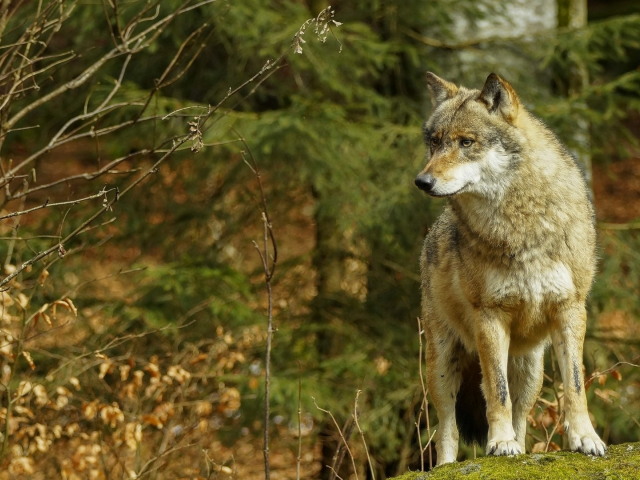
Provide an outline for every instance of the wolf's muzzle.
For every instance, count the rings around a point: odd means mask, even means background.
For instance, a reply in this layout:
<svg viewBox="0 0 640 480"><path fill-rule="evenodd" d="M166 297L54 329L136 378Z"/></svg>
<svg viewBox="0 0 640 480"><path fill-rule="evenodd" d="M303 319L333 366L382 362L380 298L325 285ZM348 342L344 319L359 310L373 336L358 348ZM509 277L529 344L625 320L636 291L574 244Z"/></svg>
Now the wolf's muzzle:
<svg viewBox="0 0 640 480"><path fill-rule="evenodd" d="M425 173L417 176L415 180L415 185L420 189L430 194L434 186L435 186L436 180L431 174Z"/></svg>

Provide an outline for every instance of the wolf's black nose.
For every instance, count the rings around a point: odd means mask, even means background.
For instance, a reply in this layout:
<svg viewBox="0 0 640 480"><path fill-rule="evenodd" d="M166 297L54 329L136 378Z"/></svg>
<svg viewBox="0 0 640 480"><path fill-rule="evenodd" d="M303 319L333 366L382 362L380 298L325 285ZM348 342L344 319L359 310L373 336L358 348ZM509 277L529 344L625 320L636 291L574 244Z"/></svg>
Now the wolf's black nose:
<svg viewBox="0 0 640 480"><path fill-rule="evenodd" d="M417 176L415 180L415 185L420 189L428 193L430 193L436 183L436 179L432 175L427 173L428 174L422 174Z"/></svg>

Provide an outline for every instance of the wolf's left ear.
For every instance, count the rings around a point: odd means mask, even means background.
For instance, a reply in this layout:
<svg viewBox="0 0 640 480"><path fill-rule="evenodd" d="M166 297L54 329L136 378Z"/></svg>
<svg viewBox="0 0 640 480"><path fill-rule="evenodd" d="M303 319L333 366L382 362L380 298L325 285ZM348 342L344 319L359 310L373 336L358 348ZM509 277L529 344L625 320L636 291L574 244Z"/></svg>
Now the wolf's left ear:
<svg viewBox="0 0 640 480"><path fill-rule="evenodd" d="M478 99L486 105L489 111L498 113L502 115L504 119L512 124L516 119L520 102L515 91L510 84L492 72L488 77Z"/></svg>
<svg viewBox="0 0 640 480"><path fill-rule="evenodd" d="M439 77L431 72L427 72L426 76L432 103L434 107L457 94L458 90L457 86Z"/></svg>

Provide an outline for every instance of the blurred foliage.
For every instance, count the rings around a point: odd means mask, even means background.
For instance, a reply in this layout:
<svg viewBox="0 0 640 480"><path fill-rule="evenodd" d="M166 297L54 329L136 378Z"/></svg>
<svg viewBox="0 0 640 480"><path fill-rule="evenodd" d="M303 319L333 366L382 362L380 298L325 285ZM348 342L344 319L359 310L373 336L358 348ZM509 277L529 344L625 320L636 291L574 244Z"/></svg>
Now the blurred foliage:
<svg viewBox="0 0 640 480"><path fill-rule="evenodd" d="M356 390L360 390L361 421L380 479L418 465L415 425L422 397L418 376L419 254L423 236L444 203L424 198L412 185L424 159L420 127L429 110L424 75L428 69L475 88L494 69L510 80L527 106L543 118L569 146L578 120L591 124L591 147L596 159L625 154L638 145L625 120L640 109L640 70L628 65L640 48L640 15L602 19L581 30L566 30L457 46L452 22L458 17L481 18L502 13L489 1L333 1L337 22L323 45L307 31L301 54L287 53L285 66L272 73L250 96L255 83L242 89L246 97L204 130L205 151L179 153L133 196L117 205L115 222L82 239L83 251L49 267L53 279L30 302L52 301L68 289L78 307L85 335L46 349L54 354L36 358L40 377L58 366L54 356L70 349L77 357L126 335L132 341L111 348L113 368L126 364L126 354L142 365L162 364L163 355L179 355L181 366L213 381L186 389L190 381L161 385L186 403L206 393L208 402L221 406L216 430L227 445L237 441L243 428L259 437L263 400L261 365L264 339L251 328L266 325L261 268L250 241L261 237L255 178L243 162L235 130L247 139L262 169L281 257L275 276L276 332L273 352L272 415L296 424L299 364L302 370L302 409L320 423L324 417L310 397L344 422L352 410ZM174 50L206 19L208 26L201 34L207 53L198 57L182 80L155 92L149 108L153 114L165 115L179 108L202 107L182 112L196 116L286 50L302 24L326 6L323 2L248 0L242 2L220 1L200 8L197 15L180 17L158 39L150 54L131 66L119 96L128 100L142 98L155 88ZM586 376L637 354L639 343L640 237L632 232L602 234L601 270L589 301L590 339L587 344ZM606 428L611 442L638 440L639 428L619 406L634 412L640 408L639 374L621 367L622 381L609 375L588 391L598 429ZM41 114L41 130L17 132L7 140L15 152L47 143L42 131L56 131L69 113L81 112L90 91L90 104L99 104L122 65L114 61L80 94L59 99ZM108 26L100 5L80 4L56 51L71 49L92 58L110 47ZM73 161L89 164L140 149L143 140L161 138L176 125L169 119L130 133L126 131L96 149L81 143ZM98 370L104 362L75 362L82 382L99 391L105 381L115 393L131 380ZM535 413L534 443L544 436L553 409L545 406ZM465 72L447 68L460 50L474 56L477 67ZM83 281L135 267L147 269L79 287ZM230 409L219 399L230 389L242 396L242 404ZM155 415L150 393L146 407L131 403L125 413ZM61 218L50 216L29 229L55 230ZM523 62L506 67L499 52L517 52ZM447 48L428 46L414 36L437 37ZM220 363L237 344L242 355L229 365ZM58 79L72 78L80 72L71 68L55 72ZM154 419L146 416L146 433L156 439ZM120 13L122 26L134 11L126 8ZM182 4L180 0L163 0L162 9ZM68 196L69 186L63 185L52 193ZM551 400L553 387L546 384L544 395ZM125 179L112 178L109 185L122 185ZM76 182L73 192L83 192L84 184Z"/></svg>

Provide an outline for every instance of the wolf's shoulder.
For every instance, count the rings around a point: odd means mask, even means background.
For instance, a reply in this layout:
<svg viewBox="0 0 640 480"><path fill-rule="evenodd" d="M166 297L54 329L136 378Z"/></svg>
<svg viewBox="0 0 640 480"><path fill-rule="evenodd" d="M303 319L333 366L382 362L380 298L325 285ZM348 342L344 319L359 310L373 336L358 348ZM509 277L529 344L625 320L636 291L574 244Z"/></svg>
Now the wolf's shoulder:
<svg viewBox="0 0 640 480"><path fill-rule="evenodd" d="M459 241L459 231L455 215L448 204L441 214L429 229L424 241L421 259L421 265L423 268L433 264L438 264L445 250L455 249Z"/></svg>

